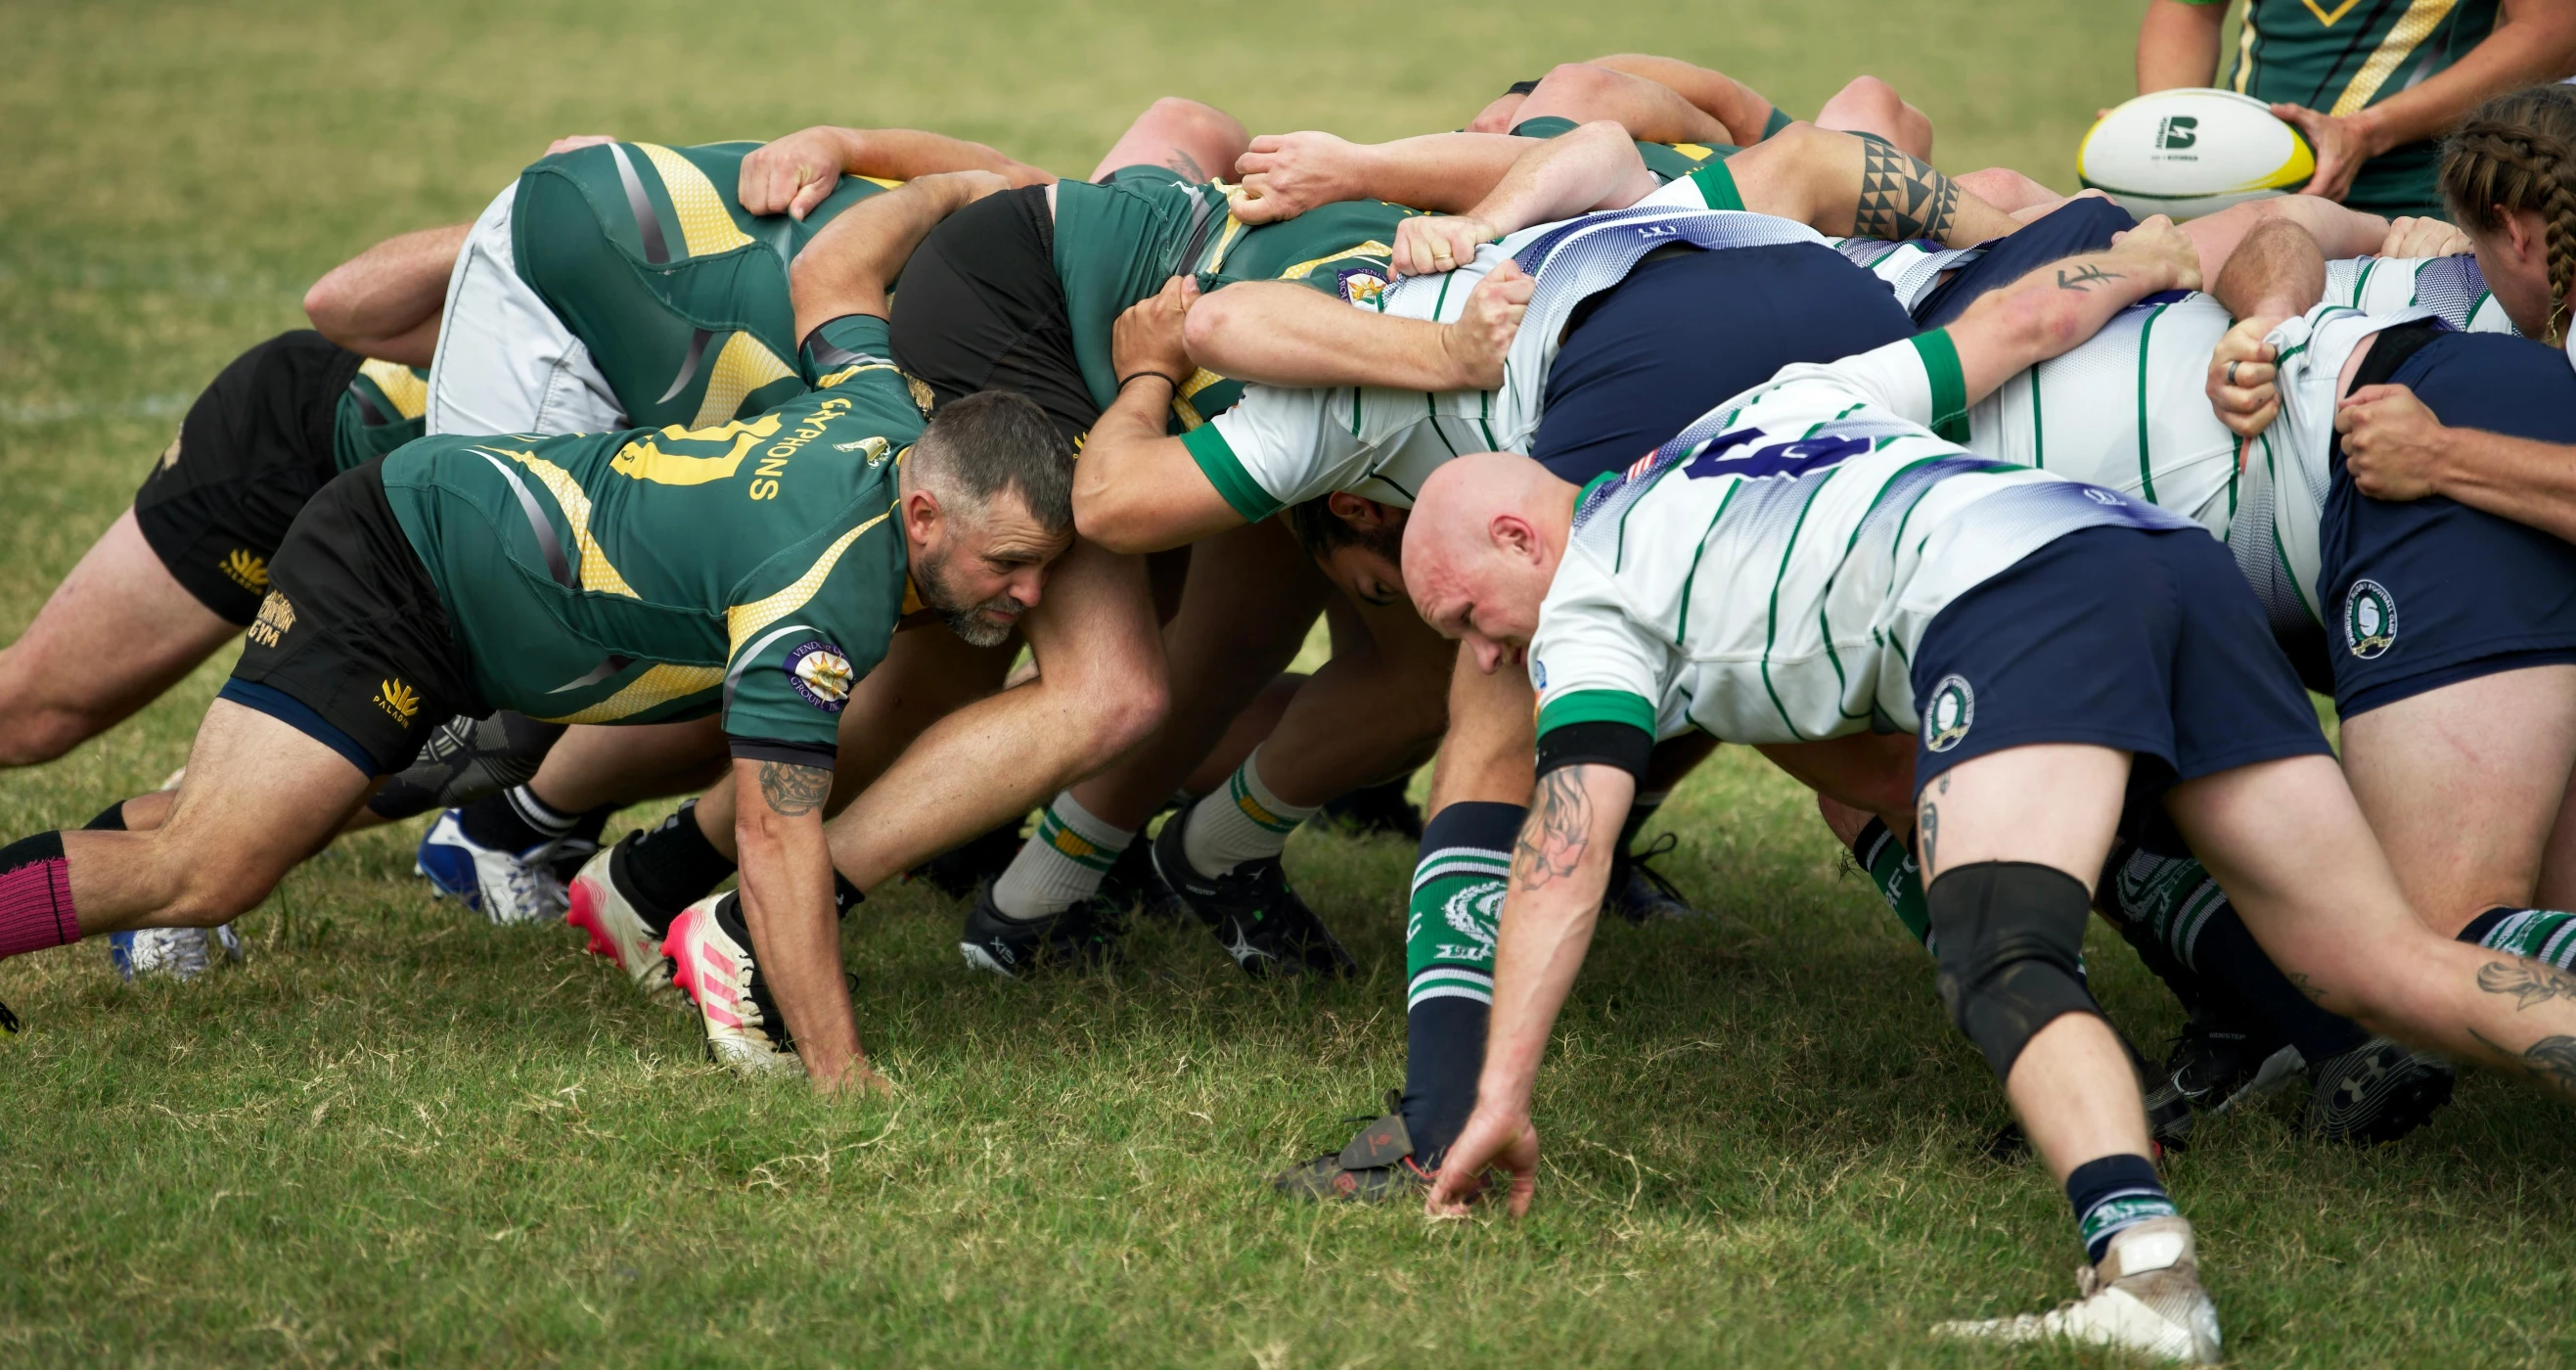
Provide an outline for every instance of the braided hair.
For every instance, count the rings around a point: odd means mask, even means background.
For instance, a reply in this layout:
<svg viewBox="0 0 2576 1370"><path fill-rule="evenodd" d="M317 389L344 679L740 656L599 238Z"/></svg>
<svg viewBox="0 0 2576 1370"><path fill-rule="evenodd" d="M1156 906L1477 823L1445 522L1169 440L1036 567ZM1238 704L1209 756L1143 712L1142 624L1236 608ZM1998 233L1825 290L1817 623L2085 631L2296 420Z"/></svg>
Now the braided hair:
<svg viewBox="0 0 2576 1370"><path fill-rule="evenodd" d="M2539 215L2545 226L2550 308L2544 340L2554 345L2561 339L2561 320L2576 293L2576 86L2545 85L2494 97L2479 106L2444 142L2438 180L2452 219L2471 231L2490 234L2500 231L2507 214L2528 210Z"/></svg>

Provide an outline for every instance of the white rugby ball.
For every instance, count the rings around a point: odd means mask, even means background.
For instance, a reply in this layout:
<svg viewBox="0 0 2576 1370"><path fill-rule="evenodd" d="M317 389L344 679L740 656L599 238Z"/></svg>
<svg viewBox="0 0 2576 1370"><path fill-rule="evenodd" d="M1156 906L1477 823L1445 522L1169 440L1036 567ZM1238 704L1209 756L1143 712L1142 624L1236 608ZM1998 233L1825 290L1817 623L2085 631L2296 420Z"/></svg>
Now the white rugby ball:
<svg viewBox="0 0 2576 1370"><path fill-rule="evenodd" d="M2228 90L2183 87L2139 96L2112 109L2089 130L2078 151L2079 173L2084 186L2101 189L2134 215L2166 214L2179 221L2219 210L2243 201L2295 191L2306 184L2316 167L2313 152L2296 127L2274 116L2263 102Z"/></svg>

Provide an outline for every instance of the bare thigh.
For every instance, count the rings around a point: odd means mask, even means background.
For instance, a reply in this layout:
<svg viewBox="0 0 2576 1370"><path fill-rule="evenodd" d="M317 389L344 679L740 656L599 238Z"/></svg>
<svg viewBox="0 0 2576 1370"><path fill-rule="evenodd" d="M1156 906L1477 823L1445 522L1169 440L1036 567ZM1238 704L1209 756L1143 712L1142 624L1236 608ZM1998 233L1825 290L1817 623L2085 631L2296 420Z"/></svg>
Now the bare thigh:
<svg viewBox="0 0 2576 1370"><path fill-rule="evenodd" d="M118 517L66 576L19 639L0 651L0 767L48 761L131 715L182 679L241 630L206 607L172 577L142 535L130 508Z"/></svg>

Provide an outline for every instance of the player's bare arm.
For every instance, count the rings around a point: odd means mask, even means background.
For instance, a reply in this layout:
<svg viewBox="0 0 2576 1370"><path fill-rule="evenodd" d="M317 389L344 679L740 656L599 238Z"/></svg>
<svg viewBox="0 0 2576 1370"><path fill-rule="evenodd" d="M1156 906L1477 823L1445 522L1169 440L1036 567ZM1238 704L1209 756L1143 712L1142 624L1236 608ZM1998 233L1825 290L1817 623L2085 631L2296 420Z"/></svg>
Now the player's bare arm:
<svg viewBox="0 0 2576 1370"><path fill-rule="evenodd" d="M2304 313L2322 298L2325 288L2325 256L2313 238L2297 223L2274 219L2249 232L2220 273L2211 292L2237 321L2214 349L2206 383L2207 392L2222 423L2241 437L2250 438L2267 428L2279 412L2273 349L2264 339L2282 320Z"/></svg>
<svg viewBox="0 0 2576 1370"><path fill-rule="evenodd" d="M743 158L736 195L753 214L785 213L800 221L829 195L841 175L906 181L943 172L988 171L1004 177L1009 186L1049 184L1054 174L1015 160L984 144L912 129L862 129L817 125L772 141Z"/></svg>
<svg viewBox="0 0 2576 1370"><path fill-rule="evenodd" d="M2109 250L2068 258L2039 269L1981 299L1947 329L1957 351L1968 403L1972 405L2025 368L2068 351L2097 332L2113 315L2145 296L2169 289L2196 289L2199 284L2198 252L2188 237L2163 216L2155 216L2125 235Z"/></svg>
<svg viewBox="0 0 2576 1370"><path fill-rule="evenodd" d="M410 232L383 241L327 272L306 293L302 306L315 328L333 343L362 355L413 366L428 366L434 353L448 279L471 226L462 224Z"/></svg>
<svg viewBox="0 0 2576 1370"><path fill-rule="evenodd" d="M1635 794L1634 776L1612 764L1576 764L1542 774L1513 854L1495 961L1493 1005L1475 1111L1448 1156L1426 1203L1432 1215L1460 1215L1491 1167L1508 1171L1510 1213L1525 1214L1534 1190L1538 1146L1530 1115L1532 1089L1551 1029L1587 953L1623 819Z"/></svg>
<svg viewBox="0 0 2576 1370"><path fill-rule="evenodd" d="M1498 388L1502 381L1502 366L1535 285L1513 262L1497 265L1470 294L1464 314L1448 324L1383 316L1353 308L1305 286L1288 282L1241 282L1202 298L1189 312L1186 339L1190 354L1202 367L1239 380L1292 387L1368 385L1433 392Z"/></svg>
<svg viewBox="0 0 2576 1370"><path fill-rule="evenodd" d="M1183 343L1185 320L1199 294L1193 278L1174 276L1161 293L1132 306L1116 321L1112 353L1119 387L1115 401L1091 429L1075 467L1074 514L1079 535L1115 553L1143 553L1181 546L1244 522L1205 475L1181 440L1164 433L1172 399L1196 368Z"/></svg>
<svg viewBox="0 0 2576 1370"><path fill-rule="evenodd" d="M832 790L832 769L777 760L737 758L733 766L742 912L773 995L816 1090L829 1094L853 1087L882 1092L890 1087L866 1065L842 973L832 867L823 831L823 807Z"/></svg>
<svg viewBox="0 0 2576 1370"><path fill-rule="evenodd" d="M1005 178L990 171L959 171L919 177L896 191L869 199L832 221L795 260L789 276L798 338L832 319L852 314L887 315L889 284L924 236L944 217L976 199L1006 188Z"/></svg>

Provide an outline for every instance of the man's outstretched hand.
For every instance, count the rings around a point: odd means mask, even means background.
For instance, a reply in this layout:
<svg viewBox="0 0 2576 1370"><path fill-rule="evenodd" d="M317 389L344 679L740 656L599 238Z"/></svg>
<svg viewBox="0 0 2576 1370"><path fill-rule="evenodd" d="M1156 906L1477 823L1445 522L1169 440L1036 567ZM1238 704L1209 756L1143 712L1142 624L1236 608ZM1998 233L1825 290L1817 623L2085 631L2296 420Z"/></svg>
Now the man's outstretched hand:
<svg viewBox="0 0 2576 1370"><path fill-rule="evenodd" d="M1525 1217L1534 1194L1540 1140L1526 1114L1479 1105L1442 1161L1435 1182L1426 1199L1426 1213L1433 1217L1465 1217L1468 1203L1484 1191L1488 1171L1500 1169L1508 1176L1508 1213L1515 1218Z"/></svg>
<svg viewBox="0 0 2576 1370"><path fill-rule="evenodd" d="M1468 296L1463 314L1454 322L1443 326L1440 343L1461 381L1459 389L1499 389L1504 382L1505 362L1535 288L1535 281L1514 262L1505 260L1492 269Z"/></svg>

